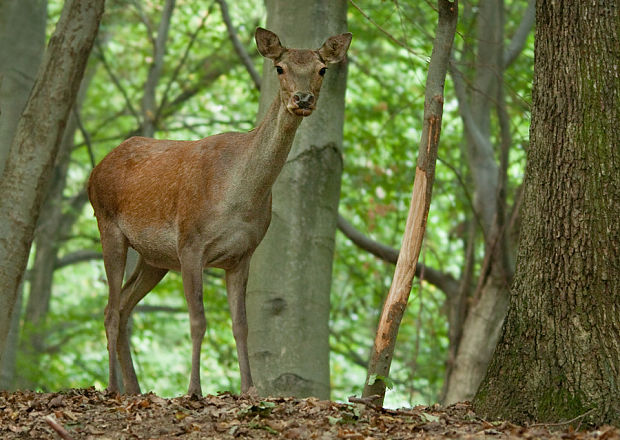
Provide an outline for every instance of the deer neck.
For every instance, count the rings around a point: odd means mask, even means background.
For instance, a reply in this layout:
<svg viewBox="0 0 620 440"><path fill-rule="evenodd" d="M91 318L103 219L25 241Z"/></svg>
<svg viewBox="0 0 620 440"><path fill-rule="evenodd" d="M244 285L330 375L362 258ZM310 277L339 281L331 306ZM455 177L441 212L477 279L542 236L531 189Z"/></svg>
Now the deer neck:
<svg viewBox="0 0 620 440"><path fill-rule="evenodd" d="M300 124L303 117L293 115L289 112L278 93L258 127L250 133L253 137L247 158L245 179L250 181L246 183L258 191L264 190L268 193L284 165L292 146L296 131Z"/></svg>

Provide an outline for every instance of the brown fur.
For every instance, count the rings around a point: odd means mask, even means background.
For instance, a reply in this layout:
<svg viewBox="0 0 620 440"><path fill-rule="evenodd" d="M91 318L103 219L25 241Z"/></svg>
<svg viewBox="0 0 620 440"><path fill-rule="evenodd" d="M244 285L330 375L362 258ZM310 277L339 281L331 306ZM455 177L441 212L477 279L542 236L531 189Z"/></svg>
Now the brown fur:
<svg viewBox="0 0 620 440"><path fill-rule="evenodd" d="M194 141L157 140L141 137L127 139L105 157L90 175L88 190L100 230L104 261L110 291L105 320L109 357L109 391L117 391L116 359L118 355L126 391L133 394L140 391L130 354L127 321L134 306L158 283L168 270L180 270L190 316L192 344L192 367L189 394L201 394L199 368L200 348L206 327L202 302L202 271L204 267L218 267L226 270L226 282L241 373L242 392L247 391L252 385L247 349L247 323L245 313L245 291L251 255L266 233L271 217L271 188L285 162L302 115L311 113L318 98L322 77L318 72L328 62L338 62L344 57L350 41L350 34L331 37L319 51L287 49L282 47L277 36L259 27L256 34L257 45L263 55L273 59L284 71L280 78L280 91L260 125L250 133L225 133ZM121 287L128 245L141 254L136 269L125 285ZM298 92L310 93L314 97L312 108L299 109L293 96Z"/></svg>

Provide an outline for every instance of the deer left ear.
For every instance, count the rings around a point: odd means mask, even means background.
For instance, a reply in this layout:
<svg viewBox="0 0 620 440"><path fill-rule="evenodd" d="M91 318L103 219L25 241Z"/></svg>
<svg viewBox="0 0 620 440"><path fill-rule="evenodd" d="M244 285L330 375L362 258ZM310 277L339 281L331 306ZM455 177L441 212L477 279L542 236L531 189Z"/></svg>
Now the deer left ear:
<svg viewBox="0 0 620 440"><path fill-rule="evenodd" d="M259 52L265 57L274 60L280 57L286 49L282 45L278 36L274 33L264 28L258 27L255 33L255 38Z"/></svg>
<svg viewBox="0 0 620 440"><path fill-rule="evenodd" d="M344 60L352 39L352 33L345 33L340 35L329 37L318 51L319 55L325 63L337 63Z"/></svg>

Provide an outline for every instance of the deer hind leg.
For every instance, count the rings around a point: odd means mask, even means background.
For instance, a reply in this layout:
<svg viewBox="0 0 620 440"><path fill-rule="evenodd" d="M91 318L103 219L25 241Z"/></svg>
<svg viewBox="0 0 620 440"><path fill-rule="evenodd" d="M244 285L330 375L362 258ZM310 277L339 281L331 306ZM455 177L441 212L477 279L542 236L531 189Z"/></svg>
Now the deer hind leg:
<svg viewBox="0 0 620 440"><path fill-rule="evenodd" d="M166 274L169 270L154 267L146 263L140 255L137 265L132 274L123 287L121 293L119 331L117 350L122 373L125 392L129 394L140 394L140 389L132 360L130 345L130 334L128 330L128 322L134 308L146 294L150 292Z"/></svg>
<svg viewBox="0 0 620 440"><path fill-rule="evenodd" d="M202 342L206 329L206 321L204 313L202 281L202 264L200 260L201 252L194 252L187 250L181 257L181 270L184 292L188 307L190 318L190 331L192 342L192 363L190 381L188 394L192 396L201 396L200 367L200 355Z"/></svg>
<svg viewBox="0 0 620 440"><path fill-rule="evenodd" d="M108 392L119 392L116 368L117 354L117 344L119 333L119 319L120 295L123 278L128 245L127 239L118 227L112 223L98 218L105 269L108 282L109 294L108 303L105 310L105 317L104 322L108 344L109 364L109 373Z"/></svg>
<svg viewBox="0 0 620 440"><path fill-rule="evenodd" d="M245 394L253 384L249 362L247 343L248 329L246 313L246 289L248 277L250 256L242 259L236 268L226 271L226 281L227 295L232 322L233 334L235 338L241 377L241 392Z"/></svg>

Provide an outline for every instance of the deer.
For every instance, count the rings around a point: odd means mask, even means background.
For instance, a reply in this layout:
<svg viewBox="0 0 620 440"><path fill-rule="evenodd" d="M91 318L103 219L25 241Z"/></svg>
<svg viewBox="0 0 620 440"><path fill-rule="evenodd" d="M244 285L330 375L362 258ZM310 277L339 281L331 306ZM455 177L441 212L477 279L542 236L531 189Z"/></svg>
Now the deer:
<svg viewBox="0 0 620 440"><path fill-rule="evenodd" d="M132 360L127 322L135 306L155 287L169 270L180 271L189 314L192 357L188 395L201 397L200 362L201 345L206 331L203 298L203 269L210 267L223 269L241 378L241 393L247 393L253 386L247 343L248 329L245 300L250 260L254 251L263 238L271 221L272 187L286 161L297 130L303 118L310 116L316 108L322 81L329 65L344 61L352 38L350 32L329 37L318 50L285 48L275 33L258 26L255 33L256 47L262 56L272 61L279 81L279 91L259 125L249 132L227 132L196 140L159 140L142 137L131 137L116 147L93 169L88 182L88 194L98 224L109 294L104 316L109 366L108 393L118 393L117 362L120 366L125 394L140 394L140 388ZM129 246L139 253L137 266L123 285L123 278Z"/></svg>

